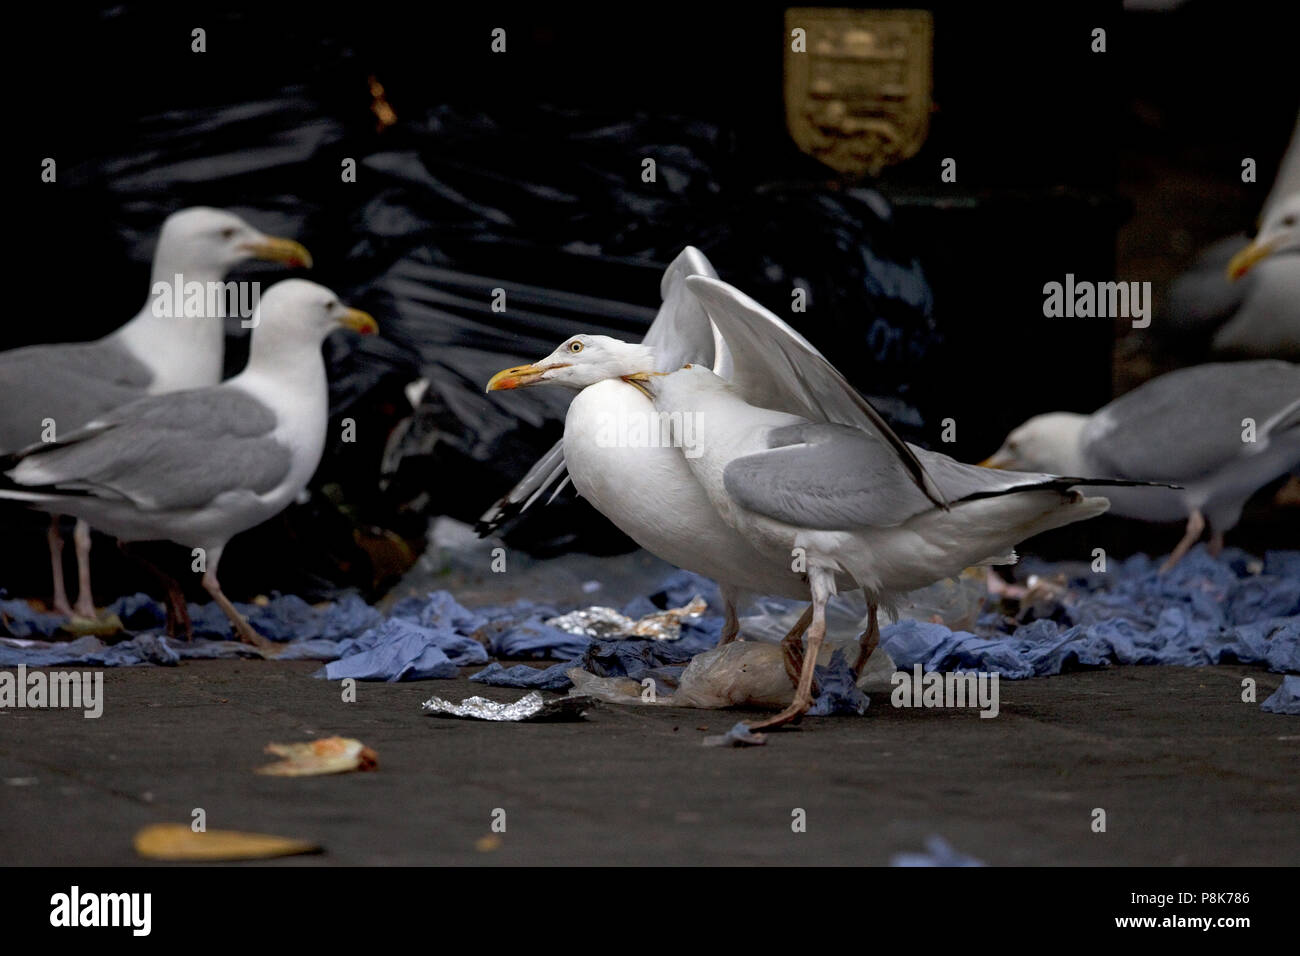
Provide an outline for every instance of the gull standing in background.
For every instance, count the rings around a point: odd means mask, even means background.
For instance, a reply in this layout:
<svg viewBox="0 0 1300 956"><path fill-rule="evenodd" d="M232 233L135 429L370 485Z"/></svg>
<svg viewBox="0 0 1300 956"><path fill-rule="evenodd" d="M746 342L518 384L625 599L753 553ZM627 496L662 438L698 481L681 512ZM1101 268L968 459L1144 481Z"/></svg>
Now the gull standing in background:
<svg viewBox="0 0 1300 956"><path fill-rule="evenodd" d="M1230 260L1227 269L1229 279L1238 282L1249 275L1253 285L1233 315L1215 334L1212 346L1217 353L1300 358L1300 191L1282 198L1266 212L1260 229L1253 241Z"/></svg>
<svg viewBox="0 0 1300 956"><path fill-rule="evenodd" d="M233 536L274 516L291 503L316 471L325 445L328 414L328 383L320 346L329 333L341 326L366 334L378 329L371 315L344 306L328 288L294 278L272 286L260 299L246 370L219 385L142 398L100 416L56 442L32 446L6 463L9 485L0 488L0 498L14 499L53 514L72 514L125 541L164 539L202 550L205 566L202 585L228 616L241 640L265 648L269 647L222 593L216 574L223 549Z"/></svg>
<svg viewBox="0 0 1300 956"><path fill-rule="evenodd" d="M1208 521L1211 531L1210 552L1218 555L1226 532L1236 525L1246 502L1257 489L1300 465L1300 365L1277 360L1210 364L1182 369L1154 378L1090 415L1058 412L1035 416L1011 432L999 450L983 464L997 468L1039 469L1178 484L1179 488L1140 487L1109 490L1113 514L1150 521L1187 521L1185 534L1161 569L1170 570L1200 538Z"/></svg>
<svg viewBox="0 0 1300 956"><path fill-rule="evenodd" d="M184 283L219 283L230 269L247 260L257 259L310 268L312 258L304 247L292 240L268 237L230 212L196 206L170 215L162 226L153 259L149 301L131 321L98 341L28 346L0 353L0 454L13 453L41 441L48 422L53 424L55 439L70 433L95 417L145 395L216 385L222 378L225 327L221 317L172 316L168 310L153 308L159 299L171 300L178 275ZM83 520L77 523L74 535L78 563L79 591L75 607L69 604L62 568L63 541L57 513L52 516L48 535L53 583L53 608L66 616L96 617L90 578L90 528Z"/></svg>
<svg viewBox="0 0 1300 956"><path fill-rule="evenodd" d="M1251 242L1239 234L1216 241L1197 258L1196 262L1171 283L1158 329L1172 340L1207 337L1211 351L1227 357L1300 359L1300 191L1281 194L1266 206L1256 237Z"/></svg>

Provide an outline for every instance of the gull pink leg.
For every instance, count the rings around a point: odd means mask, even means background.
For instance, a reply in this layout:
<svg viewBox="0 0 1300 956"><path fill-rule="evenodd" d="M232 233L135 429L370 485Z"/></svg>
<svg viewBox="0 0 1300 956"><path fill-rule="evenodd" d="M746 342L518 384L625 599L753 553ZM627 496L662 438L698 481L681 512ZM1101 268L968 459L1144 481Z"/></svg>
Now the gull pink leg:
<svg viewBox="0 0 1300 956"><path fill-rule="evenodd" d="M793 684L798 685L803 666L803 652L802 639L809 626L813 616L813 607L810 603L796 623L782 640L781 645L783 652L785 669Z"/></svg>
<svg viewBox="0 0 1300 956"><path fill-rule="evenodd" d="M725 618L719 641L719 646L727 644L736 639L740 630L736 604L737 595L733 589L727 586L721 586L720 593L725 605Z"/></svg>
<svg viewBox="0 0 1300 956"><path fill-rule="evenodd" d="M800 621L809 616L810 621L807 625L807 643L793 701L787 708L771 718L749 726L750 731L766 729L784 725L803 715L812 705L814 680L817 657L825 635L825 611L827 602L833 593L834 579L831 573L819 568L814 568L809 573L812 595L812 604Z"/></svg>
<svg viewBox="0 0 1300 956"><path fill-rule="evenodd" d="M211 549L208 553L208 566L202 578L202 585L221 608L231 622L241 641L259 648L269 657L279 653L279 647L258 634L224 594L220 587L216 572L221 549Z"/></svg>
<svg viewBox="0 0 1300 956"><path fill-rule="evenodd" d="M873 602L868 602L869 617L867 630L863 632L860 638L858 658L852 668L855 678L860 677L867 663L879 642L880 633L878 621L878 606Z"/></svg>
<svg viewBox="0 0 1300 956"><path fill-rule="evenodd" d="M69 618L75 615L67 596L62 561L64 543L60 528L60 516L52 514L47 534L51 562L52 582L52 606L55 611Z"/></svg>
<svg viewBox="0 0 1300 956"><path fill-rule="evenodd" d="M1185 534L1161 568L1160 573L1167 573L1179 562L1199 539L1205 528L1205 522L1202 513L1198 510L1193 510L1189 517Z"/></svg>
<svg viewBox="0 0 1300 956"><path fill-rule="evenodd" d="M74 540L78 569L78 598L74 609L77 615L89 619L95 619L98 614L94 603L90 569L90 555L92 544L90 527L85 521L77 520L74 531Z"/></svg>

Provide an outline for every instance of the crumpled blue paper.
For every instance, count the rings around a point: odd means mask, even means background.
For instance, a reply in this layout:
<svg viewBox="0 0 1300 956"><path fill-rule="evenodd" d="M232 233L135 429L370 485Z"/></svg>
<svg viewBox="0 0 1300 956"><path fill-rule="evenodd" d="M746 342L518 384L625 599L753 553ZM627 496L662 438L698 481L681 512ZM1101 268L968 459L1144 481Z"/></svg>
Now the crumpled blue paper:
<svg viewBox="0 0 1300 956"><path fill-rule="evenodd" d="M986 864L975 858L958 852L940 836L933 835L926 839L926 851L919 853L899 853L892 856L889 865L893 867L982 867Z"/></svg>
<svg viewBox="0 0 1300 956"><path fill-rule="evenodd" d="M1235 663L1258 664L1280 672L1300 672L1300 552L1269 552L1261 574L1249 574L1244 553L1230 549L1220 561L1198 546L1168 574L1160 575L1157 562L1142 554L1112 565L1110 573L1079 576L1069 583L1075 599L1064 608L1064 620L1037 620L1007 633L978 634L951 631L943 625L905 619L882 629L882 645L902 669L920 662L926 670L995 670L1008 679L1057 674L1075 667L1101 667L1113 664L1156 664L1186 666ZM1050 574L1051 566L1026 562L1032 570ZM986 614L981 624L998 617Z"/></svg>
<svg viewBox="0 0 1300 956"><path fill-rule="evenodd" d="M1158 574L1159 561L1143 555L1112 563L1108 574L1080 574L1068 583L1073 597L1055 617L1014 627L993 612L980 618L976 633L955 632L939 624L906 620L884 627L881 643L901 669L996 671L1007 680L1054 674L1072 669L1127 664L1201 665L1235 663L1261 665L1279 673L1300 674L1300 551L1269 552L1259 573L1252 573L1250 556L1230 548L1217 560L1197 546L1167 575ZM571 686L565 672L576 665L600 676L652 677L663 695L671 693L691 656L715 646L722 624L717 588L708 580L681 570L620 610L632 618L688 603L698 593L709 602L712 615L684 621L679 641L596 641L543 624L563 609L526 601L467 610L446 590L397 601L386 618L355 595L318 609L294 596L276 596L266 605L238 605L261 634L283 644L280 658L331 660L317 675L334 679L405 680L457 676L461 667L487 664L470 678L490 685L562 690ZM93 637L51 642L63 619L0 597L0 648L0 666L52 666L77 663L106 666L169 665L185 659L243 657L253 652L231 639L230 623L214 604L189 606L197 637L192 643L162 637L163 606L144 594L123 597L105 609L121 618L133 636L111 645ZM811 713L863 713L866 698L856 693L842 659L818 670L819 696ZM1262 707L1273 712L1295 713L1295 681L1290 677ZM559 661L546 669L498 664L493 658ZM1058 567L1026 559L1027 569L1052 574Z"/></svg>
<svg viewBox="0 0 1300 956"><path fill-rule="evenodd" d="M508 668L494 660L485 669L470 676L470 680L494 686L561 691L569 688L573 685L567 675L567 670L580 665L580 661L566 661L547 668L537 668L524 664L518 664Z"/></svg>
<svg viewBox="0 0 1300 956"><path fill-rule="evenodd" d="M0 666L54 666L76 664L104 666L171 665L185 659L231 659L258 655L254 650L236 640L228 619L216 604L188 605L195 636L193 641L166 637L162 632L166 620L163 605L142 593L118 599L104 609L105 616L117 615L132 637L110 644L92 635L69 641L48 641L65 620L59 615L36 611L23 601L0 600L0 625L12 638L0 638ZM380 623L383 615L353 594L318 609L294 595L275 596L266 605L236 604L237 608L265 638L285 644L278 655L279 659L328 659L335 656L340 642Z"/></svg>
<svg viewBox="0 0 1300 956"><path fill-rule="evenodd" d="M812 706L807 713L811 716L862 715L868 709L869 699L857 686L855 676L840 650L835 649L827 666L817 666L814 671L817 693Z"/></svg>
<svg viewBox="0 0 1300 956"><path fill-rule="evenodd" d="M1281 714L1300 715L1300 676L1289 675L1284 678L1282 685L1271 696L1261 703L1260 708L1265 712Z"/></svg>
<svg viewBox="0 0 1300 956"><path fill-rule="evenodd" d="M391 617L381 625L340 644L337 649L338 659L328 664L316 675L336 680L345 678L394 681L457 677L460 667L486 663L489 655L481 643L457 632L456 627L472 626L474 618L431 615L423 617L439 627L424 626L404 617Z"/></svg>

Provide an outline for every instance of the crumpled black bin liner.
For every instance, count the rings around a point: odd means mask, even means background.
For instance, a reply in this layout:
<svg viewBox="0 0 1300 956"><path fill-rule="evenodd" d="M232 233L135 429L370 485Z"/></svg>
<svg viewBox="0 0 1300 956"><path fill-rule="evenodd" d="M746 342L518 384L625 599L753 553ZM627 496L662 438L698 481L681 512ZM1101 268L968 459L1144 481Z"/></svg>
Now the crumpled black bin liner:
<svg viewBox="0 0 1300 956"><path fill-rule="evenodd" d="M401 243L402 254L376 282L400 307L392 336L419 354L429 388L407 432L390 454L391 491L400 500L428 491L446 514L472 521L556 439L568 393L544 388L491 397L481 393L487 378L501 367L544 356L570 334L583 330L639 339L654 316L662 270L687 242L700 246L723 275L795 323L869 393L884 396L883 410L918 438L923 415L910 404L910 386L939 339L930 316L930 293L920 269L893 233L883 199L865 190L831 192L803 187L734 188L715 173L736 165L720 130L700 121L640 116L628 119L533 110L528 122L496 123L483 116L439 107L428 120L429 145L370 156L366 168L383 170L392 182L365 209L366 224L384 224L374 246L390 249ZM605 522L594 522L568 499L516 524L511 542L529 548L621 546L621 540ZM649 186L630 174L651 142L676 142L658 166L658 183ZM518 176L530 175L545 186L502 183L510 162L502 157L519 157ZM790 313L791 290L797 285L808 290L808 312ZM508 311L494 314L489 305L493 288L505 289ZM431 204L438 218L432 225L415 214Z"/></svg>
<svg viewBox="0 0 1300 956"><path fill-rule="evenodd" d="M131 316L144 298L153 236L166 213L195 203L231 208L270 232L299 237L316 257L311 277L378 317L382 335L362 341L336 336L325 347L331 370L332 434L309 501L234 541L223 558L222 579L232 596L280 590L321 597L354 585L374 595L400 570L402 548L394 544L389 567L373 544L402 538L418 550L429 515L446 514L471 522L557 438L568 395L545 388L487 397L482 388L494 370L545 355L568 334L581 330L637 339L655 313L661 271L687 242L703 249L723 276L795 324L914 438L927 415L910 390L940 344L925 278L875 193L765 179L764 159L741 151L729 128L690 115L607 108L563 109L525 101L456 106L453 86L439 103L393 93L400 122L380 134L371 111L366 76L383 69L323 24L283 21L300 33L292 44L240 32L255 52L230 51L234 14L210 18L207 61L156 43L161 30L189 29L188 18L126 5L64 30L59 40L94 81L43 92L33 105L33 135L60 157L59 187L25 186L44 214L33 220L37 247L57 248L75 235L79 282L95 291L95 307L61 316L57 326L0 325L0 347L101 335ZM532 550L627 548L627 541L569 491L560 502L517 524L510 543ZM0 580L13 594L47 594L49 573L26 545L0 555ZM139 575L100 546L97 565L102 600ZM39 255L26 264L33 290L67 284L67 262ZM38 550L41 520L8 511L2 520ZM430 383L412 416L403 387L419 376ZM808 288L808 313L790 314L791 288ZM252 266L234 277L277 281L281 271ZM357 183L339 182L343 157L358 160ZM241 368L246 348L238 340L228 348L228 370ZM641 159L657 160L657 183L641 182ZM340 441L342 418L356 419L357 442ZM505 314L489 309L495 287L508 293Z"/></svg>

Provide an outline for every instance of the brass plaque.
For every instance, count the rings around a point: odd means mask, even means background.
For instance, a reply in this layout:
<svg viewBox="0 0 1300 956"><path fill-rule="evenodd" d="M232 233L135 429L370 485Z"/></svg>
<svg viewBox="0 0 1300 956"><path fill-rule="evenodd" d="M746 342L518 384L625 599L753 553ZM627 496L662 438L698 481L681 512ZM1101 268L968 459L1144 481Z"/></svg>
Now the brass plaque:
<svg viewBox="0 0 1300 956"><path fill-rule="evenodd" d="M884 167L915 155L926 138L931 107L933 22L929 11L825 8L789 8L785 16L784 93L787 127L798 148L841 173L876 176ZM802 29L802 52L796 31Z"/></svg>

